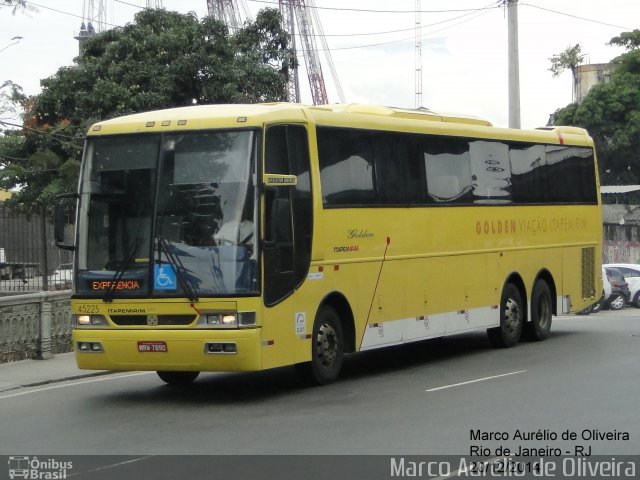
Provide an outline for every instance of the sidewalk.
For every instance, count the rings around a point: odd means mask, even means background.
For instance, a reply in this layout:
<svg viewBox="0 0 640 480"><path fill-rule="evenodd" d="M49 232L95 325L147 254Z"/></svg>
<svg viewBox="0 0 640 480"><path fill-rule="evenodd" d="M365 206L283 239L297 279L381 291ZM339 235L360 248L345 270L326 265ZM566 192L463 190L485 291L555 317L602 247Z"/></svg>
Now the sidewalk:
<svg viewBox="0 0 640 480"><path fill-rule="evenodd" d="M0 392L16 389L22 387L30 387L80 378L104 375L113 372L103 371L80 370L76 365L75 354L73 353L56 354L53 358L45 360L25 360L0 364Z"/></svg>

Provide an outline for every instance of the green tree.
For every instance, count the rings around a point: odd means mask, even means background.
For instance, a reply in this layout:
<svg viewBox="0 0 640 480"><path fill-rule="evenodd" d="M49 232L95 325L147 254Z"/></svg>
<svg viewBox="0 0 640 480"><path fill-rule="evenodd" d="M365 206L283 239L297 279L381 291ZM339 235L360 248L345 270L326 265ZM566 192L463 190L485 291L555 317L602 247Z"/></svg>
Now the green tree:
<svg viewBox="0 0 640 480"><path fill-rule="evenodd" d="M640 32L636 30L612 39L610 45L624 45L628 51L612 60L615 68L608 83L599 84L591 89L580 104L571 104L557 111L554 124L579 126L587 129L594 139L599 157L600 173L603 184L627 184L640 182L640 70L638 61L640 53Z"/></svg>
<svg viewBox="0 0 640 480"><path fill-rule="evenodd" d="M245 103L286 100L288 75L295 61L295 55L289 47L289 35L282 29L279 11L266 8L235 34L231 34L224 24L210 16L199 20L193 13L184 15L163 10L144 10L136 15L134 23L89 38L84 45L82 54L74 60L74 65L60 68L56 74L41 81L42 92L34 97L18 96L26 113L19 143L13 133L0 139L0 158L4 153L4 168L0 173L0 188L22 187L12 198L13 203L29 210L49 203L52 196L59 192L73 190L76 184L83 137L89 125L96 121L135 112L197 104L224 103Z"/></svg>
<svg viewBox="0 0 640 480"><path fill-rule="evenodd" d="M10 80L6 80L0 84L0 121L6 121L18 114L15 101L21 94L22 90L21 87Z"/></svg>
<svg viewBox="0 0 640 480"><path fill-rule="evenodd" d="M619 36L612 38L608 44L611 45L624 47L627 51L627 52L613 59L612 62L617 65L619 70L631 73L640 74L640 30L637 29L630 32L624 32Z"/></svg>
<svg viewBox="0 0 640 480"><path fill-rule="evenodd" d="M0 8L7 7L12 7L12 14L16 16L16 13L20 11L23 13L25 13L29 11L34 12L38 12L37 8L29 3L25 0L0 0Z"/></svg>
<svg viewBox="0 0 640 480"><path fill-rule="evenodd" d="M612 38L608 44L608 45L619 46L623 46L627 51L631 50L636 49L640 47L640 29L636 29L630 32L624 32L620 35Z"/></svg>
<svg viewBox="0 0 640 480"><path fill-rule="evenodd" d="M557 77L566 70L571 70L573 82L572 91L572 98L576 100L579 86L579 80L577 72L577 68L582 62L585 56L585 55L581 53L581 44L577 44L572 47L567 47L565 50L558 54L553 55L549 60L551 61L551 66L549 69L552 73L553 77Z"/></svg>

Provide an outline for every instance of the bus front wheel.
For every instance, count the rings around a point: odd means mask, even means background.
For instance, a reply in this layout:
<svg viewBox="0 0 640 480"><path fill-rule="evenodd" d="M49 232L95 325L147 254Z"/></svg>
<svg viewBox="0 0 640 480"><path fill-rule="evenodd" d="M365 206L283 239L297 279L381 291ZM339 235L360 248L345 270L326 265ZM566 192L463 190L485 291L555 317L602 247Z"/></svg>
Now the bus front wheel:
<svg viewBox="0 0 640 480"><path fill-rule="evenodd" d="M317 385L324 385L332 383L338 378L343 363L344 351L344 339L341 321L337 313L333 307L326 305L320 308L315 318L312 335L312 344L311 361L297 366L298 371L306 382Z"/></svg>
<svg viewBox="0 0 640 480"><path fill-rule="evenodd" d="M500 309L500 325L487 331L490 342L493 346L503 348L512 347L518 344L522 331L524 318L524 314L522 298L519 290L512 282L505 285L501 298Z"/></svg>
<svg viewBox="0 0 640 480"><path fill-rule="evenodd" d="M156 371L157 374L161 380L170 385L174 385L178 386L183 385L187 385L193 383L198 376L200 372L196 371Z"/></svg>

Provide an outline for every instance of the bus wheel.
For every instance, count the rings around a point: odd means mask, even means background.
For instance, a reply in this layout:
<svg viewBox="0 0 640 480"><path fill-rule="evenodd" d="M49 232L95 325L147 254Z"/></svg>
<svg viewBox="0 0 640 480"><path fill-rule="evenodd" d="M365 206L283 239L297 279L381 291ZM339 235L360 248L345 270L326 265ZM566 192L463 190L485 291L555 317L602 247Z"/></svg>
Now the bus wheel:
<svg viewBox="0 0 640 480"><path fill-rule="evenodd" d="M531 307L531 321L525 325L525 334L528 339L538 341L545 340L548 336L550 331L552 320L552 311L553 313L551 293L547 283L543 281L537 281L532 292Z"/></svg>
<svg viewBox="0 0 640 480"><path fill-rule="evenodd" d="M198 376L200 372L196 371L156 371L157 375L165 382L170 385L187 385L192 383Z"/></svg>
<svg viewBox="0 0 640 480"><path fill-rule="evenodd" d="M524 312L520 293L518 289L515 285L509 283L505 285L502 295L500 306L500 326L494 328L488 329L488 336L490 341L493 346L503 348L512 347L518 344L522 332L524 316Z"/></svg>
<svg viewBox="0 0 640 480"><path fill-rule="evenodd" d="M315 318L312 336L312 343L311 362L297 365L298 370L304 380L316 385L324 385L332 383L338 378L343 363L344 351L344 337L339 316L332 307L325 305L320 308Z"/></svg>

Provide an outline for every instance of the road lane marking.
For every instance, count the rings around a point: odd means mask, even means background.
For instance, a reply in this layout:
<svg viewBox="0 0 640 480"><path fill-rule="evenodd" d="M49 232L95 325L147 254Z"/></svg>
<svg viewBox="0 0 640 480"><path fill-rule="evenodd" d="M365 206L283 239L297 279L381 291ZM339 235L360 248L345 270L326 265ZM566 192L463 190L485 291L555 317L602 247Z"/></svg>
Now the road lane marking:
<svg viewBox="0 0 640 480"><path fill-rule="evenodd" d="M443 386L430 389L427 389L426 392L431 392L465 385L489 380L507 376L523 373L528 370L522 370L498 375L491 376L459 383L448 385Z"/></svg>
<svg viewBox="0 0 640 480"><path fill-rule="evenodd" d="M111 375L93 379L74 382L73 383L59 384L49 386L15 393L8 395L0 396L0 400L2 400L16 397L50 390L63 388L81 385L89 383L118 379L150 374L155 372L148 372L141 372L119 375Z"/></svg>
<svg viewBox="0 0 640 480"><path fill-rule="evenodd" d="M116 468L121 466L134 463L148 459L154 457L150 455L140 457L116 463L95 468L91 470L86 471L67 474L67 478L79 475L83 475L100 471L110 469Z"/></svg>

